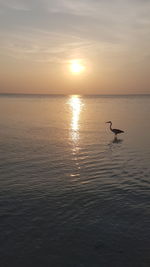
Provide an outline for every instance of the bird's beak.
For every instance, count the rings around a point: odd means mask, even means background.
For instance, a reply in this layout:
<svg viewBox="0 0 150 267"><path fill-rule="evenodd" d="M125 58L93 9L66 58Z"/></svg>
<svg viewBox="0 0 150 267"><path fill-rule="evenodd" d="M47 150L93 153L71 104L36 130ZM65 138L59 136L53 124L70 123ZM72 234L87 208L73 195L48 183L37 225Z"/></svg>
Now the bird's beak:
<svg viewBox="0 0 150 267"><path fill-rule="evenodd" d="M109 121L105 123L111 123Z"/></svg>

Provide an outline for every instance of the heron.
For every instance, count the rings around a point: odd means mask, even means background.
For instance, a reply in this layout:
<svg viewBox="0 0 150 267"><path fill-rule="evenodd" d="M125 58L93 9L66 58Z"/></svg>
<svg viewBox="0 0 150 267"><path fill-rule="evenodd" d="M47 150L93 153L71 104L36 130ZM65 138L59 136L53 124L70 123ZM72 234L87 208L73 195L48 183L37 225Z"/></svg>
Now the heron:
<svg viewBox="0 0 150 267"><path fill-rule="evenodd" d="M112 123L113 122L109 121L105 123L109 123L110 125L110 129L115 135L116 138L118 133L119 134L124 133L124 131L119 129L113 129L112 127Z"/></svg>

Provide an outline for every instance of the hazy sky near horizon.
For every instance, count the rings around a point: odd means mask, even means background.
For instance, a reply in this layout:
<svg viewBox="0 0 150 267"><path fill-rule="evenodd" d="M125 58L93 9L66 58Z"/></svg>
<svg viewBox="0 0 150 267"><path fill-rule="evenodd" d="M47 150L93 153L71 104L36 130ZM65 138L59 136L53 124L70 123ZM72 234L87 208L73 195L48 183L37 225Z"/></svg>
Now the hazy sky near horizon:
<svg viewBox="0 0 150 267"><path fill-rule="evenodd" d="M109 94L150 93L150 77L149 73L150 67L150 0L40 0L0 0L0 93L54 93L77 94ZM70 62L73 60L79 60L81 64L85 67L84 71L78 75L70 72Z"/></svg>

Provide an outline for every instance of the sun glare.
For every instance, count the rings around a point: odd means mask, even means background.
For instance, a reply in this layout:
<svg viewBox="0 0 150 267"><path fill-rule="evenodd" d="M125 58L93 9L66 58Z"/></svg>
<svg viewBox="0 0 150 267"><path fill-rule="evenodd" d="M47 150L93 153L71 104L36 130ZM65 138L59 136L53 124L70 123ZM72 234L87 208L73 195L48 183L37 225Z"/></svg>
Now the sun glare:
<svg viewBox="0 0 150 267"><path fill-rule="evenodd" d="M73 60L71 63L70 68L72 73L75 74L79 74L85 70L85 67L77 60Z"/></svg>

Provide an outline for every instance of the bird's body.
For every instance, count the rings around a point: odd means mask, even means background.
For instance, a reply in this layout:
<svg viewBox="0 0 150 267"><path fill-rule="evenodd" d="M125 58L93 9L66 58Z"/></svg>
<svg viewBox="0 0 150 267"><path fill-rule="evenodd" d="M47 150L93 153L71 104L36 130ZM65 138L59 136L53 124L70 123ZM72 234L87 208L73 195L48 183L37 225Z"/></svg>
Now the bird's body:
<svg viewBox="0 0 150 267"><path fill-rule="evenodd" d="M112 122L110 121L106 122L110 124L110 129L115 135L116 137L118 133L119 134L123 133L125 132L119 129L113 129L112 126Z"/></svg>

